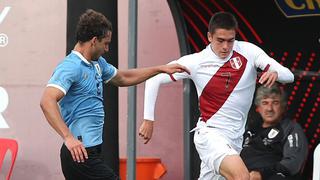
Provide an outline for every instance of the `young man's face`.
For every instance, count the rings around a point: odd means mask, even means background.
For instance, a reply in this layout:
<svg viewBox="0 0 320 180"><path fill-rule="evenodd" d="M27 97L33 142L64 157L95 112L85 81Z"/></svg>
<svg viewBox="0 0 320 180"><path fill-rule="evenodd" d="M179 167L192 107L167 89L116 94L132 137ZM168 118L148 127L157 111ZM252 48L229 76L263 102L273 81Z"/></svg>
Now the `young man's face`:
<svg viewBox="0 0 320 180"><path fill-rule="evenodd" d="M110 31L108 31L105 36L105 37L100 40L96 39L94 42L94 46L93 55L95 60L99 58L101 56L109 51L109 45L111 42L112 32Z"/></svg>
<svg viewBox="0 0 320 180"><path fill-rule="evenodd" d="M260 103L257 107L257 110L260 114L262 116L264 127L268 127L272 125L274 125L281 121L283 113L284 113L284 108L281 104L281 99L280 95L273 94L268 97L263 98Z"/></svg>
<svg viewBox="0 0 320 180"><path fill-rule="evenodd" d="M208 35L208 39L211 44L211 47L215 54L219 57L223 59L227 57L231 53L234 43L236 34L235 30L220 29L216 29L214 33L212 33L208 32L207 37Z"/></svg>

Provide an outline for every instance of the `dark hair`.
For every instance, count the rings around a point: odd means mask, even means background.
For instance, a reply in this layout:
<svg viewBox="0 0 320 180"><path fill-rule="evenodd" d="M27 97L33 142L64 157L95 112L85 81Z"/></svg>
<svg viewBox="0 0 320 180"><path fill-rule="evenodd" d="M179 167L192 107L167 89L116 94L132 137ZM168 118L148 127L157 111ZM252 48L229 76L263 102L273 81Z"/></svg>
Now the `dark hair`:
<svg viewBox="0 0 320 180"><path fill-rule="evenodd" d="M87 11L80 16L76 29L76 38L77 42L85 42L90 40L94 37L97 37L99 41L100 40L105 37L105 35L108 31L112 31L112 25L110 21L101 13L95 11L91 9L88 9Z"/></svg>
<svg viewBox="0 0 320 180"><path fill-rule="evenodd" d="M259 106L261 102L262 99L269 97L273 95L279 95L280 97L280 103L282 107L286 107L287 103L287 96L284 90L282 89L281 88L278 83L274 83L270 88L266 87L265 88L262 84L257 90L255 100L255 105Z"/></svg>
<svg viewBox="0 0 320 180"><path fill-rule="evenodd" d="M215 13L211 18L209 22L208 30L210 33L214 33L216 29L220 29L219 28L223 29L232 30L232 29L236 30L238 27L238 23L236 19L233 14L232 14L228 12L217 12L219 13Z"/></svg>

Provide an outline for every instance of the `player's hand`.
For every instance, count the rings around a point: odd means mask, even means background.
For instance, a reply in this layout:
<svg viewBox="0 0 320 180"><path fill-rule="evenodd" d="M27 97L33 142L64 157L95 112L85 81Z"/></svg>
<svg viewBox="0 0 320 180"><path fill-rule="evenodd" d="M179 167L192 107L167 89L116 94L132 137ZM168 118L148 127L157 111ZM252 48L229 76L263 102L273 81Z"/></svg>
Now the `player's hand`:
<svg viewBox="0 0 320 180"><path fill-rule="evenodd" d="M174 64L169 64L161 66L160 68L163 73L171 74L179 72L177 73L180 73L185 72L189 74L190 74L190 72L186 67L181 65L177 63L172 63Z"/></svg>
<svg viewBox="0 0 320 180"><path fill-rule="evenodd" d="M259 171L251 171L250 174L250 180L262 180L262 177Z"/></svg>
<svg viewBox="0 0 320 180"><path fill-rule="evenodd" d="M64 142L66 146L70 152L74 161L77 161L78 163L83 162L86 160L84 159L88 159L88 155L86 150L81 141L80 141L76 139L72 136L65 139L65 142Z"/></svg>
<svg viewBox="0 0 320 180"><path fill-rule="evenodd" d="M153 121L145 119L144 119L139 129L139 136L143 138L145 140L144 144L147 144L151 138L152 137L153 129Z"/></svg>
<svg viewBox="0 0 320 180"><path fill-rule="evenodd" d="M260 78L259 81L259 83L265 86L265 87L269 87L270 88L275 82L278 78L278 73L276 72L264 72Z"/></svg>

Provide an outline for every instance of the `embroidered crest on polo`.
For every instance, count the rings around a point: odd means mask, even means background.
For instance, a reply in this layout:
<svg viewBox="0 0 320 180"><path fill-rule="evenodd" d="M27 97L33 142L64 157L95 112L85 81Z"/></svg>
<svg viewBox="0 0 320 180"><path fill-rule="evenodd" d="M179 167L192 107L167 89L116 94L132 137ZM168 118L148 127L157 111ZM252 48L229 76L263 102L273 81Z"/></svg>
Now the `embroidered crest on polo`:
<svg viewBox="0 0 320 180"><path fill-rule="evenodd" d="M241 58L239 57L235 57L233 58L232 58L229 60L232 68L237 70L241 68L242 64Z"/></svg>
<svg viewBox="0 0 320 180"><path fill-rule="evenodd" d="M276 137L279 132L279 130L274 128L273 129L272 128L268 134L268 138L271 139L275 137Z"/></svg>

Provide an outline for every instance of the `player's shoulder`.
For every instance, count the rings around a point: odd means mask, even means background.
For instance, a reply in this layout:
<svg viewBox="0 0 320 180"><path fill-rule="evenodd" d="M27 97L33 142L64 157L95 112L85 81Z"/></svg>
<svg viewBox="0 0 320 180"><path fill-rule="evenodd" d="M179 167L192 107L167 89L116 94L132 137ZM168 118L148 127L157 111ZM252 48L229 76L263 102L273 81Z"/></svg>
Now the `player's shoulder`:
<svg viewBox="0 0 320 180"><path fill-rule="evenodd" d="M96 62L100 65L105 66L110 66L111 64L106 60L108 59L103 58L105 57L100 56Z"/></svg>
<svg viewBox="0 0 320 180"><path fill-rule="evenodd" d="M234 44L234 47L237 49L242 49L255 48L259 48L258 46L250 42L244 41L238 41L236 40Z"/></svg>
<svg viewBox="0 0 320 180"><path fill-rule="evenodd" d="M250 55L250 54L252 55L259 54L263 53L263 50L261 48L254 44L250 42L244 41L235 41L234 46L234 48L233 49L238 52L242 54L246 54Z"/></svg>
<svg viewBox="0 0 320 180"><path fill-rule="evenodd" d="M97 62L102 63L104 63L108 61L103 57L101 56L99 57Z"/></svg>
<svg viewBox="0 0 320 180"><path fill-rule="evenodd" d="M210 48L208 45L206 48L199 52L197 52L187 55L184 56L180 59L183 59L194 62L198 61L202 59L204 59L211 56L210 52L211 54L212 53Z"/></svg>
<svg viewBox="0 0 320 180"><path fill-rule="evenodd" d="M191 53L193 54L188 54L181 57L177 60L177 63L184 65L191 65L196 63L199 56L199 53Z"/></svg>
<svg viewBox="0 0 320 180"><path fill-rule="evenodd" d="M83 62L80 57L79 57L75 54L74 53L70 53L70 54L66 56L62 62L63 63L67 65L71 65L78 66L82 64Z"/></svg>
<svg viewBox="0 0 320 180"><path fill-rule="evenodd" d="M82 60L74 54L72 53L71 53L65 57L58 65L56 68L57 69L61 69L70 71L73 70L77 69L81 69L81 66L83 66L84 62L82 62Z"/></svg>

